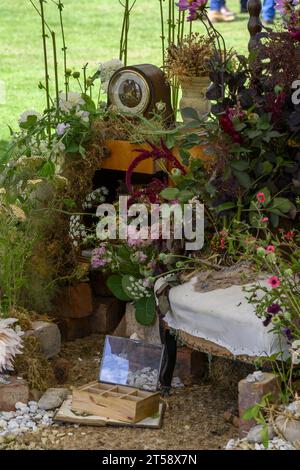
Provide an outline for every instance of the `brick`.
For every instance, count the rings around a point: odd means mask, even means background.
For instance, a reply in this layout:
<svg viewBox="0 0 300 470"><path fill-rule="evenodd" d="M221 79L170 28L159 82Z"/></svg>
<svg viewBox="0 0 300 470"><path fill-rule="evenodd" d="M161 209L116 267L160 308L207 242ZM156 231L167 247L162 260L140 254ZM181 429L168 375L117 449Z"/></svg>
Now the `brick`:
<svg viewBox="0 0 300 470"><path fill-rule="evenodd" d="M280 388L276 377L274 374L264 372L264 380L260 381L253 382L249 382L245 379L240 381L238 386L239 398L238 396L239 412L240 421L239 434L240 438L244 438L248 433L251 428L257 424L255 420L243 420L242 418L246 410L256 404L260 402L265 395L271 393L274 401L277 402L279 399Z"/></svg>
<svg viewBox="0 0 300 470"><path fill-rule="evenodd" d="M9 384L0 384L0 411L15 411L15 403L20 402L27 404L29 399L29 388L27 382L23 379L19 379L16 377L9 377Z"/></svg>
<svg viewBox="0 0 300 470"><path fill-rule="evenodd" d="M104 274L98 271L91 271L90 276L90 284L92 289L93 295L101 297L111 297L112 293L111 292L108 288L106 282L107 278Z"/></svg>
<svg viewBox="0 0 300 470"><path fill-rule="evenodd" d="M92 292L89 283L78 283L78 284L64 288L61 292L57 301L56 306L55 316L57 317L77 319L88 317L92 314L93 310Z"/></svg>
<svg viewBox="0 0 300 470"><path fill-rule="evenodd" d="M32 329L27 331L25 334L27 336L35 336L39 341L41 347L41 351L47 359L51 358L59 354L61 347L61 335L60 331L58 327L55 323L46 322L42 321L33 321L32 324Z"/></svg>
<svg viewBox="0 0 300 470"><path fill-rule="evenodd" d="M113 297L98 297L94 299L94 312L91 318L91 330L93 334L111 334L116 328L124 315L125 309L125 303L120 301Z"/></svg>
<svg viewBox="0 0 300 470"><path fill-rule="evenodd" d="M139 339L149 343L156 344L161 344L159 329L159 323L157 318L154 325L148 326L144 326L140 324L136 321L135 314L135 306L131 303L127 303L126 307L126 311L124 316L116 329L113 334L116 336L129 337L136 333Z"/></svg>
<svg viewBox="0 0 300 470"><path fill-rule="evenodd" d="M91 319L89 316L84 318L64 318L60 319L57 323L61 333L63 340L67 341L71 341L91 335Z"/></svg>
<svg viewBox="0 0 300 470"><path fill-rule="evenodd" d="M175 368L174 373L174 377L180 377L180 378L184 384L188 385L201 382L206 375L208 368L208 364L207 355L201 352L185 347L180 347L177 351L177 359Z"/></svg>

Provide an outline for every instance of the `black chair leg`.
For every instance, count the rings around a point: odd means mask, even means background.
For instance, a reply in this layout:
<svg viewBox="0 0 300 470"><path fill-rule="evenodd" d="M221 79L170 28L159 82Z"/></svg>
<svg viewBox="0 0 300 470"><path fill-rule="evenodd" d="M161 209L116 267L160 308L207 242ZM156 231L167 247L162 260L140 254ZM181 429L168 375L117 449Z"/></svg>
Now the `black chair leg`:
<svg viewBox="0 0 300 470"><path fill-rule="evenodd" d="M162 343L165 347L163 361L160 378L161 390L163 395L168 395L170 392L173 375L176 363L177 347L177 341L173 334L171 335L169 330L165 329L163 325L162 321L160 321L160 334Z"/></svg>

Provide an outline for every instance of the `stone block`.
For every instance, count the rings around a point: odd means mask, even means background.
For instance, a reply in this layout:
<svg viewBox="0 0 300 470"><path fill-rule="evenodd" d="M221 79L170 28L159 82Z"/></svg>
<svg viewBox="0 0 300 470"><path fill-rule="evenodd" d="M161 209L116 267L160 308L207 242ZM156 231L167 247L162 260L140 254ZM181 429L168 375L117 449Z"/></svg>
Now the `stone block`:
<svg viewBox="0 0 300 470"><path fill-rule="evenodd" d="M135 308L133 303L127 303L126 307L126 311L124 316L116 329L113 334L116 336L126 337L130 337L135 334L139 339L149 343L156 344L161 344L160 336L159 331L159 322L157 317L155 324L147 327L140 324L136 321L135 314Z"/></svg>
<svg viewBox="0 0 300 470"><path fill-rule="evenodd" d="M55 317L78 319L87 317L91 315L93 311L93 304L91 286L87 283L78 283L78 284L64 288L61 292L56 303Z"/></svg>
<svg viewBox="0 0 300 470"><path fill-rule="evenodd" d="M91 316L83 318L66 318L60 319L57 323L61 333L63 340L67 341L71 341L88 336L92 333L91 328Z"/></svg>
<svg viewBox="0 0 300 470"><path fill-rule="evenodd" d="M239 414L240 421L239 434L240 438L246 437L251 428L253 428L257 424L255 420L243 420L242 418L247 409L260 402L265 395L271 394L273 402L277 402L279 398L279 394L280 390L278 382L276 376L273 374L264 372L262 380L251 382L247 381L247 378L240 381L238 386L239 398L238 396Z"/></svg>
<svg viewBox="0 0 300 470"><path fill-rule="evenodd" d="M39 341L41 347L41 351L47 359L51 358L55 356L60 352L61 346L61 334L58 327L55 323L46 322L42 321L33 321L32 324L32 329L27 331L25 334L27 336L35 336Z"/></svg>
<svg viewBox="0 0 300 470"><path fill-rule="evenodd" d="M208 370L208 362L207 355L201 352L185 347L180 347L177 351L177 359L175 368L174 373L174 377L179 377L185 385L188 385L201 382L206 375Z"/></svg>
<svg viewBox="0 0 300 470"><path fill-rule="evenodd" d="M125 312L125 303L120 301L113 297L98 297L94 299L94 311L91 317L91 330L93 334L112 334L119 324Z"/></svg>
<svg viewBox="0 0 300 470"><path fill-rule="evenodd" d="M27 382L23 379L15 377L8 377L9 384L0 384L0 411L15 411L15 403L20 402L27 404L29 399L29 388Z"/></svg>

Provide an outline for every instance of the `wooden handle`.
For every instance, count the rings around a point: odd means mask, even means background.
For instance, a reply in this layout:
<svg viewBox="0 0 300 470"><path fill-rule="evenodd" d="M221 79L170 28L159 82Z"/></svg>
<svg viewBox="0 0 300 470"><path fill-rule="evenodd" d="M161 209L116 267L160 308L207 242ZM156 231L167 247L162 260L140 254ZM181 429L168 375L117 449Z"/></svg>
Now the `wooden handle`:
<svg viewBox="0 0 300 470"><path fill-rule="evenodd" d="M250 17L248 23L248 28L250 35L250 39L248 44L248 48L250 52L252 51L257 44L256 34L262 31L262 24L260 19L260 15L262 8L261 0L248 0L248 9Z"/></svg>

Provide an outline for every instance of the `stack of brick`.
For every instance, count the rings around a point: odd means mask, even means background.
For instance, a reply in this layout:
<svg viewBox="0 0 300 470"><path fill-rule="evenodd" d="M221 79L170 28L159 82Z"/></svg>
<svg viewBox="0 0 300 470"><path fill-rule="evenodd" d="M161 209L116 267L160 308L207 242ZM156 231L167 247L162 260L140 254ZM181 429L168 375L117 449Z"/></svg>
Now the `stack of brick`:
<svg viewBox="0 0 300 470"><path fill-rule="evenodd" d="M99 296L99 286L96 294L92 289L90 283L85 282L81 282L74 285L64 288L60 293L56 306L55 314L56 320L64 340L70 341L94 334L109 334L113 332L120 322L125 311L125 304L113 297Z"/></svg>

